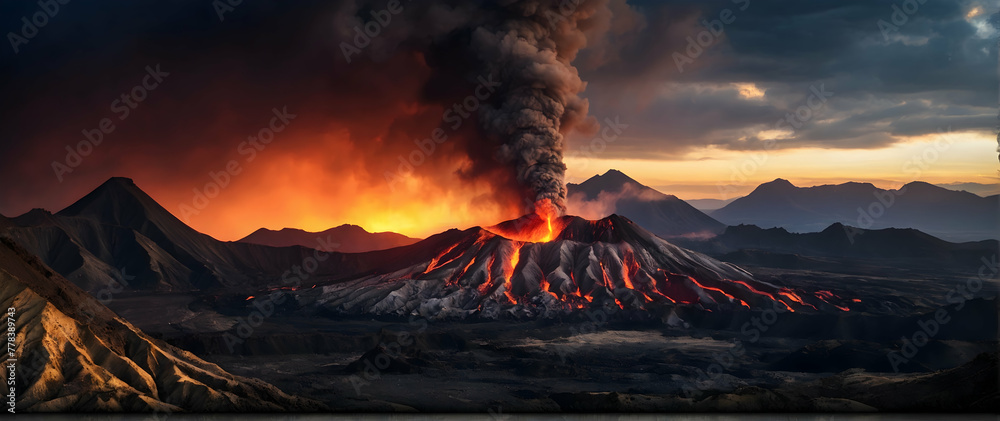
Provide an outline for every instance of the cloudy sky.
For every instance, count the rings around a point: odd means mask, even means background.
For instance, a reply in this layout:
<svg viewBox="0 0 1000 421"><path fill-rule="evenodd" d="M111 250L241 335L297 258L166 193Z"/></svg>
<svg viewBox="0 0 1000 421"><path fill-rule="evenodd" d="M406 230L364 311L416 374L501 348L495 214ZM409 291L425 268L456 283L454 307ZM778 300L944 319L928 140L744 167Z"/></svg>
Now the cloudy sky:
<svg viewBox="0 0 1000 421"><path fill-rule="evenodd" d="M518 211L498 185L511 176L479 155L475 114L411 172L400 173L400 160L414 152L414 139L429 138L442 124L442 112L474 92L479 82L464 32L487 17L477 2L441 1L403 2L403 10L348 62L343 48L386 2L245 1L231 8L212 1L140 2L117 6L70 2L47 14L37 2L2 2L0 24L8 41L0 50L0 121L0 213L11 217L36 207L59 211L112 176L125 176L195 228L224 240L236 240L260 227L320 230L344 223L423 236L448 227L493 223ZM641 182L687 199L733 197L780 176L802 186L861 180L892 188L917 179L941 184L964 183L997 184L998 43L1000 15L996 1L692 1L588 1L581 11L580 37L558 41L573 48L568 58L587 88L578 95L589 104L587 123L566 134L567 181L577 182L615 167ZM275 110L287 109L285 125L251 154L245 142L273 125ZM232 161L237 164L225 187L204 204L197 197ZM77 162L71 154L105 120L115 126ZM125 114L121 95L141 94ZM386 174L404 175L392 184Z"/></svg>

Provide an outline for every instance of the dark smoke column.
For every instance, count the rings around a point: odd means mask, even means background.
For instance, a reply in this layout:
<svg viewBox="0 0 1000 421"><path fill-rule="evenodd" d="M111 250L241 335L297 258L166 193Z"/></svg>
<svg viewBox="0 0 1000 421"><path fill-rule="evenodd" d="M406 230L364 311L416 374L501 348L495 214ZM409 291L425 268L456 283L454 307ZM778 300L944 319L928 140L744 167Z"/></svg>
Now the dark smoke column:
<svg viewBox="0 0 1000 421"><path fill-rule="evenodd" d="M480 109L480 126L493 141L501 143L499 154L501 161L514 167L518 181L534 195L536 211L552 212L553 204L559 214L565 211L566 191L564 179L566 166L563 162L564 135L587 117L588 102L578 96L587 86L580 78L576 68L570 64L579 49L586 44L586 37L578 25L580 16L591 16L593 9L605 6L605 1L581 1L574 7L573 1L500 1L500 22L493 27L478 27L472 34L471 46L489 73L498 76L502 90L497 101Z"/></svg>

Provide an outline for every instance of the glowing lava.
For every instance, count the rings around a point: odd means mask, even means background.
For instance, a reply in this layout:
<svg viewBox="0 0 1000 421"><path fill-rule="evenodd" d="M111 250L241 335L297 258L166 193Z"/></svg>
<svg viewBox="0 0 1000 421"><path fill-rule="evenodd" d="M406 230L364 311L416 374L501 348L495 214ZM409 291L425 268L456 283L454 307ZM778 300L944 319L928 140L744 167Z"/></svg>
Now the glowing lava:
<svg viewBox="0 0 1000 421"><path fill-rule="evenodd" d="M554 236L552 222L552 215L546 215L546 220L547 232L543 238L542 238L541 242L548 242L552 240Z"/></svg>
<svg viewBox="0 0 1000 421"><path fill-rule="evenodd" d="M358 291L383 290L386 297L369 311L407 314L429 297L445 299L462 305L452 307L447 314L474 311L491 318L501 317L507 309L521 315L552 315L567 310L614 305L622 309L651 310L660 305L694 306L705 311L770 308L773 304L794 312L804 309L850 311L844 304L849 301L828 290L811 291L778 286L757 280L741 269L675 246L620 217L610 217L596 222L570 216L560 216L559 209L543 200L532 214L482 230L474 229L450 243L435 244L436 252L427 254L427 260L397 272L367 276L326 289L323 294L343 294L336 305L348 312L356 311ZM397 286L408 283L412 288L401 289Z"/></svg>
<svg viewBox="0 0 1000 421"><path fill-rule="evenodd" d="M521 245L515 243L510 262L509 269L505 272L504 293L513 304L517 304L517 301L511 292L512 285L511 280L520 258L520 253Z"/></svg>
<svg viewBox="0 0 1000 421"><path fill-rule="evenodd" d="M490 232L508 239L525 243L541 243L554 241L564 227L564 223L560 217L560 210L547 199L543 199L535 204L535 213L525 216L509 224L498 225L487 228Z"/></svg>

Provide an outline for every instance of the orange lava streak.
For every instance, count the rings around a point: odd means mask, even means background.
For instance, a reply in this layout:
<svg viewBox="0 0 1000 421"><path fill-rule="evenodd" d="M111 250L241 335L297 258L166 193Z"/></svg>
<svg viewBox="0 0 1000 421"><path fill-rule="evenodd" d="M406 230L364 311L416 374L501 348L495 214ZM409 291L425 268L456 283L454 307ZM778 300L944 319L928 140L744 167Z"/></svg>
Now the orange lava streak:
<svg viewBox="0 0 1000 421"><path fill-rule="evenodd" d="M656 288L655 283L652 289L655 293L665 298L671 302L672 303L676 304L678 302L660 291Z"/></svg>
<svg viewBox="0 0 1000 421"><path fill-rule="evenodd" d="M513 304L517 304L517 301L511 292L512 285L511 280L520 258L520 252L522 245L515 243L510 262L510 266L506 273L504 286L505 290L504 292L507 297Z"/></svg>
<svg viewBox="0 0 1000 421"><path fill-rule="evenodd" d="M492 268L495 260L493 256L491 255L485 267L486 277L482 284L479 285L478 290L480 296L485 296L489 290L492 285Z"/></svg>
<svg viewBox="0 0 1000 421"><path fill-rule="evenodd" d="M555 239L565 226L565 222L559 217L561 211L546 198L535 203L535 211L533 215L525 216L516 221L513 226L503 224L486 228L490 233L512 240L520 242L549 242Z"/></svg>
<svg viewBox="0 0 1000 421"><path fill-rule="evenodd" d="M827 301L828 299L841 298L830 291L826 290L818 290L820 291L816 291L815 295L819 298L824 301Z"/></svg>
<svg viewBox="0 0 1000 421"><path fill-rule="evenodd" d="M731 281L741 285L742 285L752 292L757 294L766 296L772 299L773 301L778 302L785 306L790 312L794 312L794 309L787 303L786 303L779 298L770 293L758 290L744 281L736 280Z"/></svg>
<svg viewBox="0 0 1000 421"><path fill-rule="evenodd" d="M542 238L541 242L547 242L551 241L554 237L552 222L552 215L546 215L546 220L547 232L543 238Z"/></svg>
<svg viewBox="0 0 1000 421"><path fill-rule="evenodd" d="M460 280L467 272L470 267L475 264L476 260L476 256L474 256L467 265L460 272L456 272L456 275L452 277L451 281L447 284L457 284Z"/></svg>
<svg viewBox="0 0 1000 421"><path fill-rule="evenodd" d="M630 253L625 253L623 257L622 266L622 275L625 286L629 289L635 289L630 279L629 274L632 265L629 264L629 260L635 260L632 258Z"/></svg>
<svg viewBox="0 0 1000 421"><path fill-rule="evenodd" d="M758 290L744 281L736 280L732 280L732 282L742 285L748 289L752 292L760 295L764 295L769 297L774 298L772 294Z"/></svg>
<svg viewBox="0 0 1000 421"><path fill-rule="evenodd" d="M803 301L800 296L799 296L790 290L786 289L782 289L777 293L796 302L802 305L809 306L815 310L819 310L815 306Z"/></svg>
<svg viewBox="0 0 1000 421"><path fill-rule="evenodd" d="M727 293L721 289L712 287L708 287L703 285L699 283L692 277L688 276L687 278L693 283L699 287L703 289L715 291L720 293L729 298L732 302L739 301L736 297Z"/></svg>
<svg viewBox="0 0 1000 421"><path fill-rule="evenodd" d="M245 301L248 301L256 297L254 296L250 296L248 297L247 297Z"/></svg>
<svg viewBox="0 0 1000 421"><path fill-rule="evenodd" d="M540 292L549 294L558 299L558 295L553 292L549 291L550 285L551 286L547 280L543 277L540 281L539 286Z"/></svg>
<svg viewBox="0 0 1000 421"><path fill-rule="evenodd" d="M614 300L616 304L619 308L624 309L623 304L619 301L614 292L615 288L611 280L604 269L603 262L599 262L599 266L600 265L603 282L605 286L608 290Z"/></svg>
<svg viewBox="0 0 1000 421"><path fill-rule="evenodd" d="M437 268L449 263L454 260L454 258L448 261L438 265L439 260L456 248L459 244L454 244L434 258L433 258L424 271L425 274L430 272Z"/></svg>

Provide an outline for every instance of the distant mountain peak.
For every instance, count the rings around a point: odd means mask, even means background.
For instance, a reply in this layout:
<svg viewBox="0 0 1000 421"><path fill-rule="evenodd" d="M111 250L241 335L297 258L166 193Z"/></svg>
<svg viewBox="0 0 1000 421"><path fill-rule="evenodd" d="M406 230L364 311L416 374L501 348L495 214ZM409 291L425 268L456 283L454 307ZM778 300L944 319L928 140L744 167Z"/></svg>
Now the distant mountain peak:
<svg viewBox="0 0 1000 421"><path fill-rule="evenodd" d="M259 228L251 234L272 233L295 234L315 235L320 234L336 232L350 232L362 234L381 234L378 232L372 232L367 230L361 226L353 224L343 224L321 231L311 231L299 228L289 227L285 227L279 230L274 230L264 227Z"/></svg>
<svg viewBox="0 0 1000 421"><path fill-rule="evenodd" d="M125 177L115 176L110 178L105 182L108 183L121 183L129 185L135 185L134 180L128 177Z"/></svg>
<svg viewBox="0 0 1000 421"><path fill-rule="evenodd" d="M610 169L603 174L604 175L596 176L602 178L607 180L605 181L614 181L622 183L627 183L629 182L639 184L638 182L619 170L614 169Z"/></svg>
<svg viewBox="0 0 1000 421"><path fill-rule="evenodd" d="M786 179L778 178L772 181L760 184L757 188L755 188L751 194L758 193L776 193L791 192L799 189Z"/></svg>
<svg viewBox="0 0 1000 421"><path fill-rule="evenodd" d="M87 195L58 213L62 215L77 216L84 213L89 213L114 210L120 212L126 208L133 211L163 208L137 186L132 179L124 177L112 177L103 183Z"/></svg>
<svg viewBox="0 0 1000 421"><path fill-rule="evenodd" d="M92 218L104 224L131 228L158 243L166 244L168 237L173 242L182 242L192 247L202 235L176 217L135 184L132 179L123 177L112 177L91 192L71 205L55 214L61 217L83 217Z"/></svg>
<svg viewBox="0 0 1000 421"><path fill-rule="evenodd" d="M689 234L710 232L715 233L721 232L726 226L675 196L666 194L640 183L619 170L611 169L602 174L594 176L579 184L568 184L567 189L571 204L570 212L592 219L600 219L614 213L625 216L664 238Z"/></svg>
<svg viewBox="0 0 1000 421"><path fill-rule="evenodd" d="M19 217L31 216L36 215L51 215L51 212L45 209L41 208L34 208L23 214L18 216Z"/></svg>
<svg viewBox="0 0 1000 421"><path fill-rule="evenodd" d="M295 246L316 247L319 240L340 245L337 251L353 253L392 248L412 244L420 240L392 232L370 232L361 226L352 224L343 224L317 233L297 228L284 228L280 230L273 230L266 228L261 228L236 242L258 244L279 247Z"/></svg>
<svg viewBox="0 0 1000 421"><path fill-rule="evenodd" d="M789 181L782 178L777 178L770 182L761 184L761 186L778 187L783 187L798 188Z"/></svg>
<svg viewBox="0 0 1000 421"><path fill-rule="evenodd" d="M831 227L831 223L840 222L877 229L893 227L917 229L950 241L965 241L997 238L997 201L966 192L953 191L921 181L910 182L898 190L887 190L865 182L849 182L808 187L796 187L781 178L759 185L752 193L712 212L713 217L729 225L748 223L764 226L782 226L793 232L811 232L844 230L846 227Z"/></svg>
<svg viewBox="0 0 1000 421"><path fill-rule="evenodd" d="M38 208L34 208L23 214L10 219L10 220L19 225L40 225L52 219L52 213L46 209Z"/></svg>
<svg viewBox="0 0 1000 421"><path fill-rule="evenodd" d="M936 185L921 181L913 181L904 185L899 189L912 189L917 191L926 192L943 192L954 191ZM963 193L974 194L962 191L958 191L958 193Z"/></svg>
<svg viewBox="0 0 1000 421"><path fill-rule="evenodd" d="M572 190L575 185L580 190L586 194L588 199L595 199L600 192L616 193L624 190L628 184L641 191L646 190L654 190L642 184L620 171L611 169L603 174L594 176L579 184L569 186Z"/></svg>

